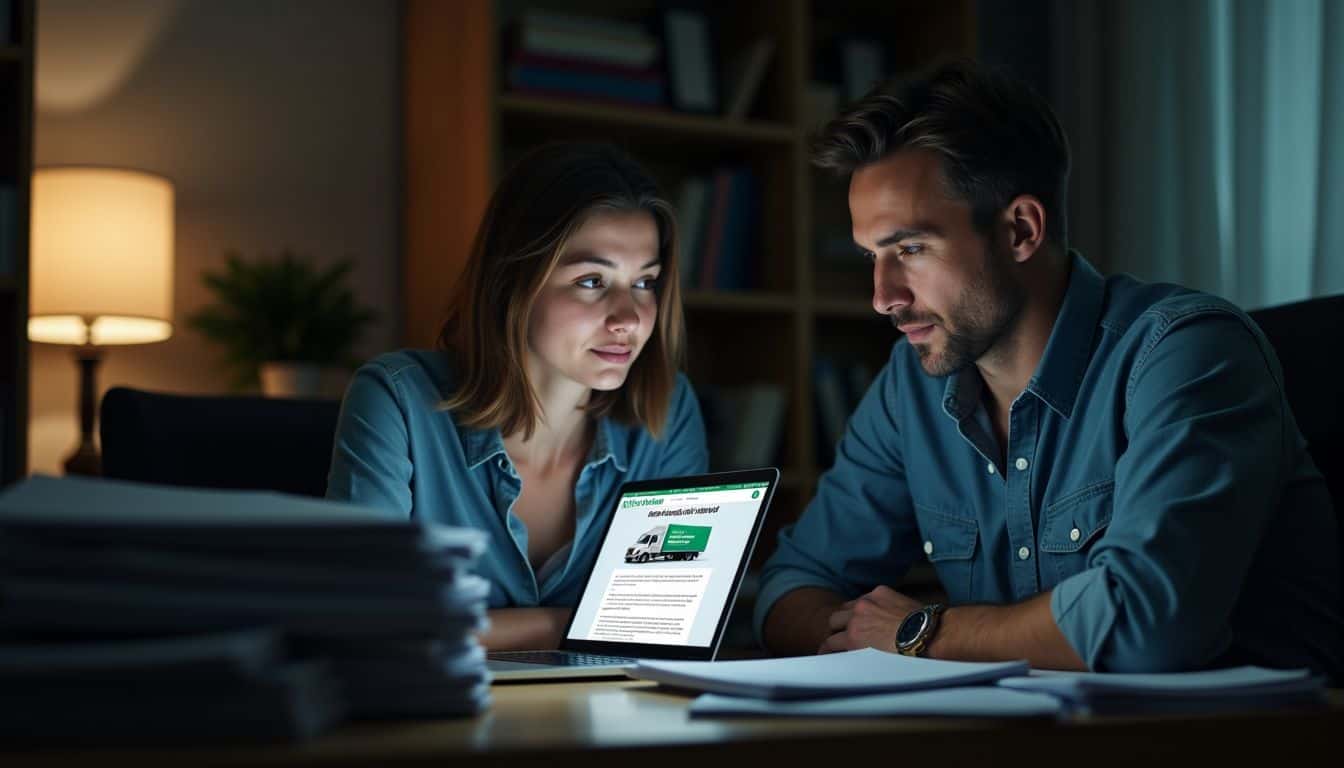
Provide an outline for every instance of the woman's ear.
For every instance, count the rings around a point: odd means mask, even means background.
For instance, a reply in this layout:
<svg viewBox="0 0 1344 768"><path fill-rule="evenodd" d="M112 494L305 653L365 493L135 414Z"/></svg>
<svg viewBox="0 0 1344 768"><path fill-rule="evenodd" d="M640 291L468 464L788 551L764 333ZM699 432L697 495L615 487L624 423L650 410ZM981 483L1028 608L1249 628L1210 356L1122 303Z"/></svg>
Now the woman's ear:
<svg viewBox="0 0 1344 768"><path fill-rule="evenodd" d="M1027 262L1044 244L1046 237L1046 211L1040 200L1032 195L1019 195L1010 202L1004 213L1009 225L1009 246L1013 253L1014 260L1019 263Z"/></svg>

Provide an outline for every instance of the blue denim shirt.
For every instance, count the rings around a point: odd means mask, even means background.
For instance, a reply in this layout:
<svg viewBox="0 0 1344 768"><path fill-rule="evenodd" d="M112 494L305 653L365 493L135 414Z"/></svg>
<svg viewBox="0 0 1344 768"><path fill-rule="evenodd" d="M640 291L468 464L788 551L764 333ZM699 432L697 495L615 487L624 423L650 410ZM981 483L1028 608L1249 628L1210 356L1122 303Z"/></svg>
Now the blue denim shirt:
<svg viewBox="0 0 1344 768"><path fill-rule="evenodd" d="M896 585L915 559L928 556L953 603L1009 604L1049 590L1054 620L1082 659L1097 672L1185 670L1232 660L1279 666L1309 666L1344 681L1344 639L1337 540L1330 498L1284 398L1280 365L1266 339L1246 315L1222 299L1169 285L1144 284L1126 276L1104 278L1075 254L1067 293L1037 371L1011 406L1006 463L1002 463L981 399L982 379L974 366L942 379L925 375L913 348L902 339L847 425L834 467L821 478L817 495L796 524L781 532L778 550L765 566L755 616L757 634L774 601L795 588L815 585L852 598L880 584Z"/></svg>
<svg viewBox="0 0 1344 768"><path fill-rule="evenodd" d="M527 528L511 510L521 491L521 480L505 450L499 429L479 430L458 426L451 413L437 407L456 388L447 356L440 352L415 350L384 354L358 369L341 407L326 497L380 507L397 516L410 516L448 525L472 527L487 533L488 547L476 570L492 584L489 607L575 605L589 571L623 481L706 472L707 452L702 418L693 391L684 376L679 375L664 435L656 440L643 428L601 419L594 440L575 486L576 528L571 542L535 573L527 555Z"/></svg>

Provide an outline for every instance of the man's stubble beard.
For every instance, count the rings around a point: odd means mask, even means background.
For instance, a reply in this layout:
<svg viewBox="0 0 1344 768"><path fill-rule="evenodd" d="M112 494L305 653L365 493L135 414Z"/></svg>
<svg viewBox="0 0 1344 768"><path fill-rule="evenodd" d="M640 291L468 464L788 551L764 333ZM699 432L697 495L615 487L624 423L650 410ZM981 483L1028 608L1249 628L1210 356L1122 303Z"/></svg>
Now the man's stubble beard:
<svg viewBox="0 0 1344 768"><path fill-rule="evenodd" d="M1026 300L1026 291L1007 267L1007 256L987 253L980 271L963 289L955 305L939 323L947 339L939 356L930 344L914 345L925 373L934 377L947 377L974 363L995 347L1016 324ZM892 322L897 325L911 322L911 316L893 315Z"/></svg>

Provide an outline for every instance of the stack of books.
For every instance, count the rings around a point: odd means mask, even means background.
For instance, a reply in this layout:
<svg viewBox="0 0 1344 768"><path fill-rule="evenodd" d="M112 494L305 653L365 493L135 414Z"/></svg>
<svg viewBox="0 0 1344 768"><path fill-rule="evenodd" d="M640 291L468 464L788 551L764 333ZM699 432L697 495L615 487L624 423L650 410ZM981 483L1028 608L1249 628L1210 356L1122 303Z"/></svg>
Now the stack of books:
<svg viewBox="0 0 1344 768"><path fill-rule="evenodd" d="M355 718L474 714L489 705L489 678L475 633L484 627L489 583L469 571L485 547L480 532L394 519L378 509L272 493L192 490L104 480L36 476L0 493L0 680L5 658L49 658L28 677L32 687L54 684L76 702L81 686L97 693L88 700L118 707L123 717L140 723L147 737L159 736L158 707L205 707L224 691L258 697L254 683L281 687L273 699L308 702L319 714L274 705L273 717L290 717L288 724L269 723L272 732L304 735L342 711ZM172 668L173 683L147 699L139 696L138 685L102 685L128 663L136 669ZM72 705L62 721L69 730L96 729L97 711ZM257 630L279 639L223 648L210 637ZM166 660L198 652L204 646L209 651L180 670ZM216 669L221 666L250 671L245 685Z"/></svg>
<svg viewBox="0 0 1344 768"><path fill-rule="evenodd" d="M661 107L665 104L665 78L662 66L662 43L643 24L606 18L591 18L529 9L511 27L504 66L504 79L510 90L525 94L566 99L592 100L631 106Z"/></svg>

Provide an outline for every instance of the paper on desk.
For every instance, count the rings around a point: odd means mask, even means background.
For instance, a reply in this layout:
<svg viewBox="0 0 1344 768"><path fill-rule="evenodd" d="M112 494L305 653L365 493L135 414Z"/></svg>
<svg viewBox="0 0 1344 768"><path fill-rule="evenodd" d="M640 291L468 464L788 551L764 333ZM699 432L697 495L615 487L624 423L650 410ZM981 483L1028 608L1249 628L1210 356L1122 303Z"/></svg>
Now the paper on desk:
<svg viewBox="0 0 1344 768"><path fill-rule="evenodd" d="M691 716L776 716L837 717L926 716L1012 717L1055 716L1062 711L1060 699L1047 694L984 686L946 688L905 692L804 700L783 701L712 694L704 694L695 699L689 708Z"/></svg>
<svg viewBox="0 0 1344 768"><path fill-rule="evenodd" d="M780 699L794 699L880 693L987 683L1028 672L1026 661L991 663L957 662L905 656L869 649L816 656L715 662L642 660L628 672L629 676L675 686L722 694Z"/></svg>
<svg viewBox="0 0 1344 768"><path fill-rule="evenodd" d="M1046 693L1072 700L1082 700L1106 696L1181 697L1185 698L1288 694L1317 690L1323 686L1323 680L1312 676L1307 669L1277 670L1251 666L1181 673L1146 674L1051 672L1022 677L1011 677L1000 680L999 685L1017 690L1028 690Z"/></svg>

